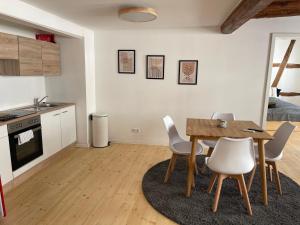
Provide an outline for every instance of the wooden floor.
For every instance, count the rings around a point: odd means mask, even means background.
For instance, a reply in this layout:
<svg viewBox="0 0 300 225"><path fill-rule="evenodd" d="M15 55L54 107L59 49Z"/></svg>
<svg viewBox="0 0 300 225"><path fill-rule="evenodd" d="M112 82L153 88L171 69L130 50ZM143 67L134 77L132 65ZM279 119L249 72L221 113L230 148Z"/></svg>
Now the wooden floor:
<svg viewBox="0 0 300 225"><path fill-rule="evenodd" d="M136 145L115 144L106 149L92 150L74 148L70 148L61 152L52 163L6 195L6 200L8 211L8 217L0 220L0 224L15 225L45 225L49 224L58 225L76 225L80 224L91 225L118 225L171 224L175 224L157 212L149 205L142 194L141 185L143 174L154 164L170 157L170 153L167 147ZM295 131L286 148L284 158L279 165L281 171L300 183L300 133Z"/></svg>

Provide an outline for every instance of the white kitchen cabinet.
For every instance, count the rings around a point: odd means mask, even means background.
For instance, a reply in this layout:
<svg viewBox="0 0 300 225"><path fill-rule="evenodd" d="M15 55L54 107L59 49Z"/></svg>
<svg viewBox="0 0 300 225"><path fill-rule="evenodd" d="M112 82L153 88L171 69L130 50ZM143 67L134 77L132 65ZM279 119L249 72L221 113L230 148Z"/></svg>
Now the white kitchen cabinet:
<svg viewBox="0 0 300 225"><path fill-rule="evenodd" d="M61 149L61 137L60 116L61 112L62 111L59 110L55 111L44 114L41 115L42 136L43 144L43 150L46 158L54 154Z"/></svg>
<svg viewBox="0 0 300 225"><path fill-rule="evenodd" d="M43 142L43 147L46 158L52 155L76 141L76 127L75 110L75 106L71 106L62 109L47 113L41 115L42 134Z"/></svg>
<svg viewBox="0 0 300 225"><path fill-rule="evenodd" d="M76 141L76 127L75 110L75 106L69 106L71 107L64 108L61 113L61 132L62 148L64 148L73 143Z"/></svg>
<svg viewBox="0 0 300 225"><path fill-rule="evenodd" d="M9 145L9 141L7 133L7 127L6 125L4 126L0 126L0 172L2 183L3 185L7 183L13 179L13 175L11 163L10 150Z"/></svg>

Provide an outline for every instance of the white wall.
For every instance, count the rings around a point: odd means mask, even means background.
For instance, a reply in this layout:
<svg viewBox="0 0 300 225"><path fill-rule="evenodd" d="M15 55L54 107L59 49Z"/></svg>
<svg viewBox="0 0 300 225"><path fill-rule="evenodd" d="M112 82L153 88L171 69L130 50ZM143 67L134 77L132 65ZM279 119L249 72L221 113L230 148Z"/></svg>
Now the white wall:
<svg viewBox="0 0 300 225"><path fill-rule="evenodd" d="M57 42L60 44L61 50L61 62L62 76L48 77L46 79L46 91L49 96L49 101L58 102L72 102L76 103L77 134L77 141L79 145L84 146L88 145L87 138L88 135L86 118L88 117L87 115L86 102L85 73L84 68L85 70L84 45L83 40L75 38L57 38Z"/></svg>
<svg viewBox="0 0 300 225"><path fill-rule="evenodd" d="M288 38L289 37L283 38L276 38L275 43L273 62L274 63L281 63L284 56L289 45L291 40L294 39L296 40L296 42L290 56L288 63L295 63L300 64L300 38ZM283 76L282 76L278 85L278 88L282 89L282 91L287 92L300 92L300 69L290 69L286 68L284 71ZM300 105L300 96L289 97L285 97L281 96L280 98L286 101L293 103L297 105ZM272 83L275 78L279 68L277 67L273 67L272 70L272 77L271 79Z"/></svg>
<svg viewBox="0 0 300 225"><path fill-rule="evenodd" d="M45 96L45 81L44 77L20 77L16 76L12 77L0 76L0 110L10 109L9 108L31 104L33 103L33 98ZM0 32L23 36L31 38L34 38L34 32L32 29L26 28L23 26L16 25L8 22L0 21Z"/></svg>
<svg viewBox="0 0 300 225"><path fill-rule="evenodd" d="M155 30L129 30L97 32L95 37L96 43L96 99L97 111L103 111L110 114L109 133L112 141L121 142L155 144L167 144L167 137L161 119L166 113L172 116L181 134L185 135L185 123L187 117L209 118L213 112L218 111L235 113L238 119L247 120L252 120L258 123L262 121L263 102L266 88L266 78L269 50L270 33L281 31L300 31L298 24L299 20L294 21L284 20L279 21L269 20L251 21L232 35L223 35L213 29ZM177 85L178 67L179 59L199 59L198 85L194 86ZM166 56L164 80L145 80L145 58L147 54L162 54ZM136 75L117 74L117 49L136 49ZM142 132L136 135L131 132L131 128L140 128Z"/></svg>
<svg viewBox="0 0 300 225"><path fill-rule="evenodd" d="M249 39L249 34L245 33L233 36L226 36L221 34L187 30L177 30L173 31L129 31L102 33L96 34L96 60L97 66L96 75L97 110L109 113L110 117L110 136L113 141L145 143L166 144L166 136L161 119L164 115L169 114L173 117L182 135L185 133L185 118L190 117L201 117L208 118L214 111L235 112L237 119L247 119L259 122L261 106L260 102L263 96L264 81L268 47L268 35L264 35L264 41L259 40L261 36L253 36ZM178 62L182 59L199 59L198 80L198 85L194 86L177 84L178 70ZM145 58L147 54L162 54L166 56L164 80L145 80ZM136 75L117 74L117 49L136 49ZM140 135L131 134L131 129L136 127L143 131Z"/></svg>

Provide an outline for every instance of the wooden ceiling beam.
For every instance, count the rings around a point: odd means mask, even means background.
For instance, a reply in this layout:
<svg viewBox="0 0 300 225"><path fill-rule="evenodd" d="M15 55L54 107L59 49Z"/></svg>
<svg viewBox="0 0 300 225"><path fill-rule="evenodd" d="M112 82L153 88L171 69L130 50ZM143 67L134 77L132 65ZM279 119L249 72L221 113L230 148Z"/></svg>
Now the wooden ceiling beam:
<svg viewBox="0 0 300 225"><path fill-rule="evenodd" d="M300 64L288 63L286 66L287 69L296 69L300 68ZM273 67L280 67L281 63L273 63Z"/></svg>
<svg viewBox="0 0 300 225"><path fill-rule="evenodd" d="M300 0L277 0L272 3L267 7L258 13L254 18L265 18L282 17L295 16L299 16L300 14Z"/></svg>
<svg viewBox="0 0 300 225"><path fill-rule="evenodd" d="M280 96L281 96L289 97L300 96L300 93L296 92L280 92Z"/></svg>
<svg viewBox="0 0 300 225"><path fill-rule="evenodd" d="M293 48L296 41L297 40L291 40L289 45L287 49L283 59L279 67L278 71L274 80L272 84L272 87L277 87L280 80L284 71L284 70L286 67L288 63L289 58Z"/></svg>
<svg viewBox="0 0 300 225"><path fill-rule="evenodd" d="M233 32L239 28L241 26L252 18L254 17L260 12L269 6L274 0L243 0L234 10L231 14L221 26L221 32L225 34L229 34Z"/></svg>

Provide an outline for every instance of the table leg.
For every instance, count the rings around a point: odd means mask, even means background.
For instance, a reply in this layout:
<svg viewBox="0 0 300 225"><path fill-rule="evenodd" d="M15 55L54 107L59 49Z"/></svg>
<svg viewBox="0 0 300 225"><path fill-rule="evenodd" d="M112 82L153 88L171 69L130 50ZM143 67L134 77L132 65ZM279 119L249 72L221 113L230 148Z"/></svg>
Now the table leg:
<svg viewBox="0 0 300 225"><path fill-rule="evenodd" d="M265 157L264 144L263 140L259 140L258 143L259 162L260 169L261 183L262 193L262 197L264 205L268 205L268 201L267 186L266 172L265 161Z"/></svg>
<svg viewBox="0 0 300 225"><path fill-rule="evenodd" d="M194 177L195 160L195 155L197 144L197 138L195 137L191 137L192 144L191 153L189 157L189 165L187 179L186 196L189 197L191 196L191 191L193 183Z"/></svg>

